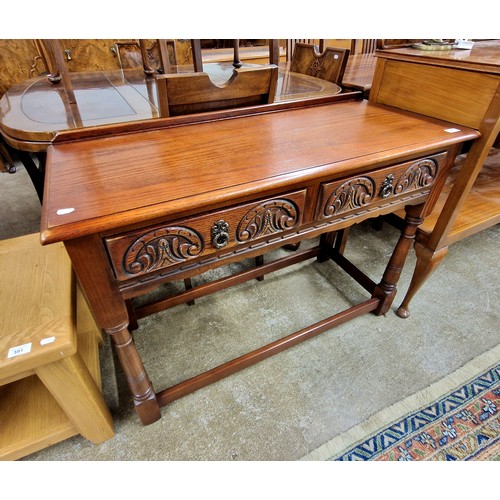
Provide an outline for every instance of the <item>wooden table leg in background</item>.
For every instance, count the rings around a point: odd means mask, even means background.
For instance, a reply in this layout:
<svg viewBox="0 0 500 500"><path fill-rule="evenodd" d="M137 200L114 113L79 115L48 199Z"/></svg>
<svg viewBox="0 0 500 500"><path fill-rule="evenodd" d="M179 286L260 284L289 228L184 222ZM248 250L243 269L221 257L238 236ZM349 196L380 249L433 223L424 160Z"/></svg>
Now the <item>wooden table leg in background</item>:
<svg viewBox="0 0 500 500"><path fill-rule="evenodd" d="M30 153L25 151L17 151L17 155L20 161L25 168L30 178L35 189L40 202L41 203L43 202L44 176L44 167L45 153L42 153L39 157L40 163L41 161L40 167L36 165Z"/></svg>

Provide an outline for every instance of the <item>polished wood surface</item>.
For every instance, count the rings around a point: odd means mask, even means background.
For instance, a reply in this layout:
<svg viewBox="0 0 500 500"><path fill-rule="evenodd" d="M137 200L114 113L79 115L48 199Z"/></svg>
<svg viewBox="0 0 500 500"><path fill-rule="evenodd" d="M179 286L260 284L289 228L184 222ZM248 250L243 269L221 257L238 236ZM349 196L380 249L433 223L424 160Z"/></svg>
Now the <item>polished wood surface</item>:
<svg viewBox="0 0 500 500"><path fill-rule="evenodd" d="M64 134L48 149L46 187L42 211L42 243L47 244L63 241L99 326L110 335L122 366L141 422L148 425L161 417L160 407L182 396L364 313L386 314L394 298L397 283L418 225L433 206L461 143L476 138L478 132L462 127L449 132L450 124L358 100L326 104L304 105L269 112L268 106L239 117L225 111L213 113L210 120L171 127L158 120L158 128L132 132L129 125L100 131L102 137L82 140L77 131ZM130 332L136 322L146 315L311 258L332 259L366 290L368 299L317 323L171 387L155 392ZM334 233L366 219L389 213L405 206L407 222L379 283L374 282L340 253ZM167 281L185 279L231 262L261 256L286 244L322 235L318 246L184 292L146 308L134 307L134 298L158 288Z"/></svg>
<svg viewBox="0 0 500 500"><path fill-rule="evenodd" d="M141 69L134 70L70 73L70 77L76 97L76 104L69 104L62 85L54 85L47 81L47 77L38 77L14 86L0 99L0 130L5 139L12 147L26 151L44 151L57 132L79 128L87 128L118 123L159 118L156 85L154 79L146 77ZM287 102L336 95L342 90L338 85L327 81L300 74L295 74L280 67L275 102ZM220 85L225 83L231 75L233 68L231 63L205 63L203 67L214 83ZM191 66L178 67L179 72L192 71Z"/></svg>
<svg viewBox="0 0 500 500"><path fill-rule="evenodd" d="M436 207L436 211L418 231L416 248L417 254L417 265L408 291L398 313L405 318L409 315L409 304L411 300L446 255L450 244L500 222L500 210L498 199L500 176L490 169L482 173L482 168L500 132L500 40L476 42L471 50L458 49L442 51L430 51L408 48L378 51L376 72L370 95L370 101L393 106L425 115L442 119L477 129L482 134L471 146L460 170L455 176L453 186L443 192L443 197Z"/></svg>
<svg viewBox="0 0 500 500"><path fill-rule="evenodd" d="M356 137L356 152L361 157L368 155L377 161L390 161L390 157L409 153L406 142L402 146L399 128L403 126L406 117L392 114L387 109L356 101L269 114L256 114L252 116L137 133L133 136L116 134L92 141L92 150L87 149L90 140L73 144L67 135L68 143L49 147L50 196L44 203L42 239L54 242L54 235L60 233L65 239L95 231L140 221L144 212L163 217L178 213L188 197L191 210L216 208L229 199L228 189L233 195L250 196L263 191L283 188L283 182L288 180L292 185L301 177L305 180L314 174L309 165L322 165L322 175L339 176L360 164L364 165L365 159L352 158L352 134ZM442 122L430 127L427 121L408 118L412 125L413 140L418 151L419 141L428 145L431 138L436 140L435 146L454 143L464 132L445 133ZM108 168L91 170L82 166L95 164L95 153ZM138 176L139 160L147 165L147 176ZM233 155L234 151L252 147L252 155ZM69 214L57 215L57 209L74 208ZM294 148L293 164L290 160L290 149L299 143L301 148ZM235 126L244 127L244 135L234 130ZM330 147L329 137L335 137L335 148ZM302 127L290 127L293 122L300 123ZM206 163L206 169L200 168L200 163ZM150 177L156 179L153 186L150 182ZM88 186L80 193L79 186ZM135 193L132 199L129 194L129 189ZM308 140L303 141L305 130ZM173 177L170 170L179 174ZM150 199L155 201L153 210Z"/></svg>

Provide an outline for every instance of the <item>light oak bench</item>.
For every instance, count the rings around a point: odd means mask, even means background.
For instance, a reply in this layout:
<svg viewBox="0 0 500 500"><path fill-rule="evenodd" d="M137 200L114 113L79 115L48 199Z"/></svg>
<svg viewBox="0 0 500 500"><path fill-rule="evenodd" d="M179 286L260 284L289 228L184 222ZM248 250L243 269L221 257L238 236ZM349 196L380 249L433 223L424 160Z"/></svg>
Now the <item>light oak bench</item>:
<svg viewBox="0 0 500 500"><path fill-rule="evenodd" d="M114 436L112 417L102 396L98 350L102 337L94 322L85 300L75 283L70 261L62 244L43 248L39 242L39 233L0 241L0 460L15 460L75 435L80 434L94 443L99 443Z"/></svg>

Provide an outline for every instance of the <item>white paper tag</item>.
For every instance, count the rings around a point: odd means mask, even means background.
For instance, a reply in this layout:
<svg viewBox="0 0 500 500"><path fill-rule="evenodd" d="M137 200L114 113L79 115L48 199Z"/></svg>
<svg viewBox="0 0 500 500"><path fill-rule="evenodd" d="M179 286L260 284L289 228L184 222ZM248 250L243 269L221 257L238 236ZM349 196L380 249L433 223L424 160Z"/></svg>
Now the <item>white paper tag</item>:
<svg viewBox="0 0 500 500"><path fill-rule="evenodd" d="M65 215L71 213L76 209L74 208L64 208L62 209L58 209L56 213L58 214L56 215Z"/></svg>
<svg viewBox="0 0 500 500"><path fill-rule="evenodd" d="M32 343L31 342L26 344L10 348L8 352L7 358L10 358L25 354L30 352L31 350Z"/></svg>
<svg viewBox="0 0 500 500"><path fill-rule="evenodd" d="M40 341L40 345L45 345L51 343L55 341L55 336L53 336L51 337L45 338L41 340Z"/></svg>

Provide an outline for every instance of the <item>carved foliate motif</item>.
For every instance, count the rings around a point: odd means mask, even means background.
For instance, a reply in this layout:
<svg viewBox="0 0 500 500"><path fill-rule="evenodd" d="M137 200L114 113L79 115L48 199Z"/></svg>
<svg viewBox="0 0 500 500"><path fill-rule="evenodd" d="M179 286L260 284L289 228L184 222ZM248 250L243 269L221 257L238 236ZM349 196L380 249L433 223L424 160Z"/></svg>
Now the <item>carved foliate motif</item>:
<svg viewBox="0 0 500 500"><path fill-rule="evenodd" d="M124 257L124 268L127 273L134 275L145 273L161 268L169 264L181 262L197 256L202 252L204 247L202 237L195 231L187 227L176 227L174 226L157 229L146 234L134 241L129 247Z"/></svg>
<svg viewBox="0 0 500 500"><path fill-rule="evenodd" d="M245 241L266 235L271 235L292 228L298 221L299 214L296 206L293 202L283 199L277 199L262 203L250 210L241 220L237 229L236 236L239 241Z"/></svg>
<svg viewBox="0 0 500 500"><path fill-rule="evenodd" d="M322 69L322 62L319 58L315 58L309 69L308 75L315 77L318 77L318 75Z"/></svg>
<svg viewBox="0 0 500 500"><path fill-rule="evenodd" d="M424 159L413 164L405 171L398 181L394 189L394 194L400 194L410 190L416 190L431 185L435 178L437 171L437 163L431 159Z"/></svg>
<svg viewBox="0 0 500 500"><path fill-rule="evenodd" d="M375 184L373 180L367 177L359 177L348 181L339 186L328 199L324 209L324 216L328 217L352 210L361 208L367 205L373 198L375 190Z"/></svg>

